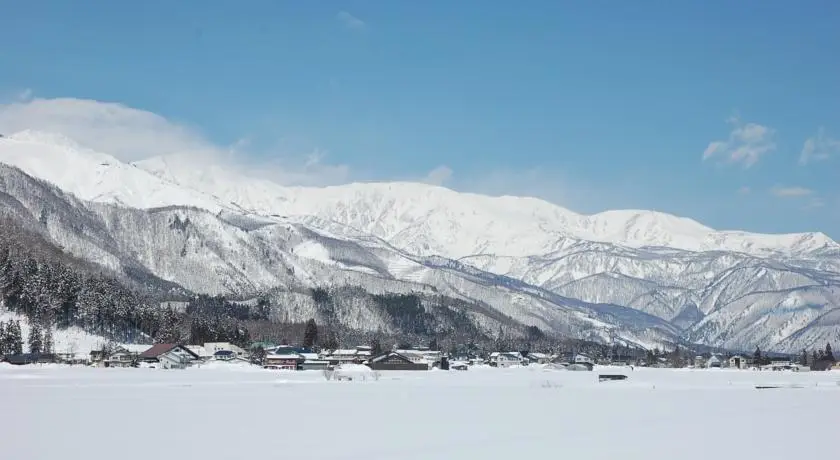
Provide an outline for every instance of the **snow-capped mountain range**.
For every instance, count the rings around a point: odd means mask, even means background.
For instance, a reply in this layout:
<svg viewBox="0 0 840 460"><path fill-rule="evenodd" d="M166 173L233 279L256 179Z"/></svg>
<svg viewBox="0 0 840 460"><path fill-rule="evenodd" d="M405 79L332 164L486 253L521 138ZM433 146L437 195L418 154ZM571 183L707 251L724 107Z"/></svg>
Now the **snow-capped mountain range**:
<svg viewBox="0 0 840 460"><path fill-rule="evenodd" d="M25 131L0 139L0 162L18 169L0 168L0 192L45 224L50 236L69 252L114 269L137 264L158 277L197 292L243 295L283 286L355 285L382 292L432 291L481 303L487 309L475 319L491 332L501 318L573 336L604 341L617 338L647 347L678 340L742 349L801 350L840 340L840 245L821 233L770 235L711 229L693 220L650 211L610 211L586 216L535 198L482 196L419 183L358 183L323 188L287 187L252 177L228 166L203 164L184 154L127 163L54 134ZM363 308L346 319L355 327L381 327ZM307 315L314 306L297 304L294 315ZM46 188L26 175L51 183L61 191Z"/></svg>

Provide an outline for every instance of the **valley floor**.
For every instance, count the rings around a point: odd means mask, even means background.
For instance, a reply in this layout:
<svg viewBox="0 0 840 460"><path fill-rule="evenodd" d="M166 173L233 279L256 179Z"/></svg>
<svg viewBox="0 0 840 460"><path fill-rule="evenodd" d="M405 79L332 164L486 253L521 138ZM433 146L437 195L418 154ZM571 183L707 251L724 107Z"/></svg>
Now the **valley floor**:
<svg viewBox="0 0 840 460"><path fill-rule="evenodd" d="M592 372L546 370L536 366L509 369L473 368L467 371L390 372L351 381L326 380L320 371L271 371L249 366L228 366L221 364L183 370L0 366L0 458L25 460L175 459L389 459L566 459L655 460L834 458L840 395L840 372L792 372L599 368ZM628 380L598 383L598 373L625 373ZM757 390L756 385L781 387Z"/></svg>

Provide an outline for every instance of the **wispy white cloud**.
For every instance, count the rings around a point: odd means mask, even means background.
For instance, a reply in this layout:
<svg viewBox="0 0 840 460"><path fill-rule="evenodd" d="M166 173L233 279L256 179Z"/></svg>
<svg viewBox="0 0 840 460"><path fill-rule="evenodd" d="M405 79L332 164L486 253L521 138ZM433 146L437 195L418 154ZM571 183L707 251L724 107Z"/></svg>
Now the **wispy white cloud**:
<svg viewBox="0 0 840 460"><path fill-rule="evenodd" d="M26 129L61 134L84 146L113 156L124 161L133 161L158 156L194 157L197 161L234 167L259 177L270 179L285 185L329 185L346 182L351 174L347 165L329 164L325 162L326 154L319 150L299 152L282 151L278 148L255 148L247 137L229 145L219 145L210 141L198 130L184 123L180 123L151 112L135 109L121 104L74 98L42 99L36 98L29 101L0 104L0 132L9 135Z"/></svg>
<svg viewBox="0 0 840 460"><path fill-rule="evenodd" d="M348 29L356 31L361 31L365 30L369 27L366 22L346 11L340 11L336 16L337 20L345 27Z"/></svg>
<svg viewBox="0 0 840 460"><path fill-rule="evenodd" d="M797 186L775 186L769 190L770 194L780 199L787 200L792 200L797 206L801 206L805 210L812 210L821 208L826 205L824 198L814 190L809 188Z"/></svg>
<svg viewBox="0 0 840 460"><path fill-rule="evenodd" d="M816 193L811 189L795 186L790 187L776 186L771 189L770 193L777 197L783 198L787 198L802 197L811 196Z"/></svg>
<svg viewBox="0 0 840 460"><path fill-rule="evenodd" d="M826 135L824 127L820 127L816 135L806 140L800 154L799 163L803 165L815 161L825 160L835 155L840 154L840 141L832 138Z"/></svg>
<svg viewBox="0 0 840 460"><path fill-rule="evenodd" d="M729 118L727 122L732 125L732 129L727 140L718 140L709 143L702 156L704 161L714 158L718 158L727 163L741 163L746 169L758 162L762 156L774 150L776 146L774 139L775 131L768 127L755 123L743 123L738 117L734 116Z"/></svg>
<svg viewBox="0 0 840 460"><path fill-rule="evenodd" d="M440 186L445 184L452 177L453 173L452 169L445 165L441 165L431 170L421 181L432 185L436 185Z"/></svg>
<svg viewBox="0 0 840 460"><path fill-rule="evenodd" d="M821 198L817 197L812 199L811 199L808 204L805 205L805 209L808 210L817 209L821 208L825 206L825 201Z"/></svg>
<svg viewBox="0 0 840 460"><path fill-rule="evenodd" d="M750 187L746 186L743 186L738 189L737 193L741 195L746 195L751 193L752 191Z"/></svg>
<svg viewBox="0 0 840 460"><path fill-rule="evenodd" d="M19 101L28 101L32 98L33 94L33 90L31 88L28 88L21 90L17 95L16 99Z"/></svg>

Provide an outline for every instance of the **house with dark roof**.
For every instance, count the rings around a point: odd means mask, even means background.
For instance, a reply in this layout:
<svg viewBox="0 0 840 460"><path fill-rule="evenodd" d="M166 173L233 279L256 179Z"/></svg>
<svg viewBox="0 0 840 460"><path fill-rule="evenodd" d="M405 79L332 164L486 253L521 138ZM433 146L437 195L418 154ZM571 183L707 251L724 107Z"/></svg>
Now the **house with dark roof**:
<svg viewBox="0 0 840 460"><path fill-rule="evenodd" d="M550 362L550 356L544 353L534 352L529 352L526 356L529 363L542 364L546 364Z"/></svg>
<svg viewBox="0 0 840 460"><path fill-rule="evenodd" d="M368 366L373 370L429 370L430 366L428 362L419 362L409 357L395 351L391 351L373 358L368 361Z"/></svg>
<svg viewBox="0 0 840 460"><path fill-rule="evenodd" d="M212 359L219 361L231 361L236 360L237 356L235 352L231 350L218 350L213 354Z"/></svg>
<svg viewBox="0 0 840 460"><path fill-rule="evenodd" d="M58 362L56 355L49 353L25 353L19 354L8 355L4 357L3 361L13 365L45 364Z"/></svg>
<svg viewBox="0 0 840 460"><path fill-rule="evenodd" d="M184 369L200 359L198 355L185 346L180 344L156 344L139 355L138 360L142 362L150 364L163 369Z"/></svg>

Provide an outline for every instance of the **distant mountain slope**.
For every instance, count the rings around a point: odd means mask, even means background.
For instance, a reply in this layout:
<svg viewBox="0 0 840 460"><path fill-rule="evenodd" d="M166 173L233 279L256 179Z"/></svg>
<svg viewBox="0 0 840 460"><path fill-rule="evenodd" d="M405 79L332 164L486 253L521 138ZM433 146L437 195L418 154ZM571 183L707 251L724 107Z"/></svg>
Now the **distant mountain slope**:
<svg viewBox="0 0 840 460"><path fill-rule="evenodd" d="M467 267L441 265L405 254L374 238L361 243L333 238L298 224L213 214L201 209L174 206L141 210L110 204L83 202L14 168L0 164L0 196L16 203L14 215L24 223L38 228L70 253L118 272L144 273L192 292L241 296L254 296L281 287L288 291L327 287L356 286L371 294L410 294L462 301L462 308L470 307L468 317L480 333L493 336L501 329L522 331L525 326L535 326L548 333L560 333L575 338L603 340L611 335L627 344L651 346L679 341L677 330L657 318L636 312L635 322L625 324L605 307L553 295L516 280L511 280ZM363 296L359 302L338 304L354 310L340 310L338 317L343 326L364 330L387 330L391 327L376 306ZM316 313L313 301L305 296L285 296L278 313L285 321L303 321Z"/></svg>
<svg viewBox="0 0 840 460"><path fill-rule="evenodd" d="M104 154L85 149L68 139L49 134L27 131L0 140L0 157L2 161L51 182L85 200L116 203L138 208L158 207L171 205L194 206L214 212L224 209L267 215L315 217L382 238L399 248L418 255L441 255L452 258L483 254L522 256L543 254L562 248L566 238L609 243L631 247L658 246L695 251L718 250L737 251L760 255L775 254L801 254L840 247L822 233L766 235L732 231L717 232L692 220L650 211L610 211L589 216L581 215L538 199L514 197L493 197L457 192L445 188L415 183L369 183L320 188L283 187L268 181L249 178L226 168L198 164L188 156L158 157L128 165Z"/></svg>
<svg viewBox="0 0 840 460"><path fill-rule="evenodd" d="M300 301L282 314L297 319L320 308L310 300L290 293L321 286L358 286L370 293L419 293L461 300L472 306L471 322L487 334L496 334L500 325L535 326L550 332L605 342L615 340L655 347L682 340L741 349L787 349L836 337L840 325L820 319L839 306L840 246L821 233L770 235L716 231L691 220L649 211L610 211L587 217L534 198L480 196L416 183L373 183L321 188L284 187L212 165L196 164L184 156L160 157L129 164L84 148L68 139L27 131L0 140L0 162L19 168L0 167L0 205L8 215L44 228L65 250L112 269L140 273L194 292L251 295L283 288L286 301ZM370 304L349 302L356 309L342 314L349 326L384 330L390 327ZM59 187L46 186L28 176L38 177Z"/></svg>

